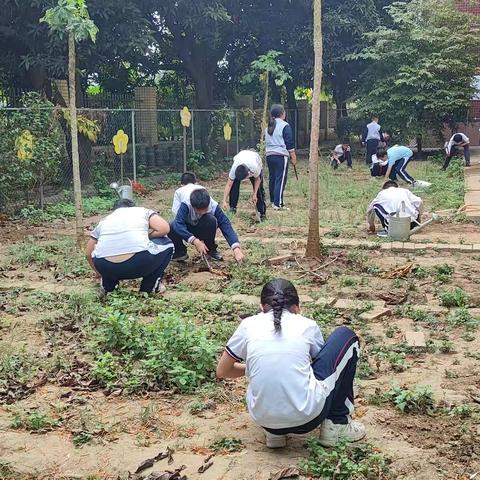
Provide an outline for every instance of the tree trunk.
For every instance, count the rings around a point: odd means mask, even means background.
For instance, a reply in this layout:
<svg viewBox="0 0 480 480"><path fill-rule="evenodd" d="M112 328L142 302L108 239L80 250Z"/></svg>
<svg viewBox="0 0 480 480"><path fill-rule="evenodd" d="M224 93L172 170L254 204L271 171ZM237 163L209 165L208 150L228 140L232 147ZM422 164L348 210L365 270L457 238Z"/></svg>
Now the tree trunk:
<svg viewBox="0 0 480 480"><path fill-rule="evenodd" d="M323 50L321 18L322 20L321 0L314 0L313 27L314 25L314 50L315 54L314 75L314 85L312 103L311 135L310 142L309 171L309 220L307 246L305 256L308 257L318 257L321 255L320 244L319 221L319 146L320 124L320 106L322 71L322 64Z"/></svg>
<svg viewBox="0 0 480 480"><path fill-rule="evenodd" d="M69 105L71 121L72 166L73 174L74 204L75 202L76 223L76 239L78 248L82 248L84 236L83 231L82 193L81 189L80 170L78 144L78 132L76 102L76 81L75 74L76 70L75 51L75 41L73 33L70 33L68 38L69 66L68 64L69 86Z"/></svg>
<svg viewBox="0 0 480 480"><path fill-rule="evenodd" d="M265 81L264 86L265 84L264 102L263 106L261 126L260 139L261 150L263 150L264 144L264 132L268 125L268 112L269 90L269 75L268 70L265 74ZM261 152L262 154L265 152Z"/></svg>

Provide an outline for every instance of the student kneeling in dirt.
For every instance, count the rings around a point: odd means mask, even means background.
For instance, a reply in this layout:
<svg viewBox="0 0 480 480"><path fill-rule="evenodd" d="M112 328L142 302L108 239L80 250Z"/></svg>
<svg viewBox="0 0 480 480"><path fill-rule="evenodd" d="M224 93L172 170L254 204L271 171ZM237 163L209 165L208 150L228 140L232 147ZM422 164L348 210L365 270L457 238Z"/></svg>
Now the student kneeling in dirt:
<svg viewBox="0 0 480 480"><path fill-rule="evenodd" d="M110 293L116 288L120 280L142 278L140 291L148 293L163 293L166 289L161 280L173 254L173 244L167 236L170 230L169 224L154 211L143 207L136 207L133 201L127 199L117 200L114 206L114 211L99 223L92 233L86 249L86 255L88 262L101 280L102 293Z"/></svg>
<svg viewBox="0 0 480 480"><path fill-rule="evenodd" d="M404 204L406 213L410 215L412 223L410 228L414 228L419 224L421 215L423 208L423 202L421 198L413 194L410 190L403 188L399 188L397 182L390 180L384 184L382 189L368 207L367 212L368 231L372 233L376 233L375 221L376 216L385 230L379 234L387 234L390 215L402 210Z"/></svg>
<svg viewBox="0 0 480 480"><path fill-rule="evenodd" d="M344 326L335 329L325 342L316 322L300 315L299 297L293 283L283 279L277 279L265 284L261 294L262 313L243 320L229 341L217 367L217 377L222 378L235 378L247 375L249 382L246 398L249 412L254 422L266 430L266 443L268 448L278 448L286 446L286 435L307 433L320 426L320 443L324 446L336 446L340 440L357 441L365 437L365 428L359 423L351 420L354 406L353 384L359 352L359 339L353 331Z"/></svg>
<svg viewBox="0 0 480 480"><path fill-rule="evenodd" d="M189 258L184 241L193 244L200 255L205 255L214 260L220 261L224 258L218 252L215 240L217 228L219 228L233 251L235 260L239 262L243 260L244 255L240 247L239 239L228 218L219 206L217 202L212 199L204 187L197 185L190 194L183 197L175 218L171 224L170 237L175 245L175 254L173 258L178 261L184 261Z"/></svg>

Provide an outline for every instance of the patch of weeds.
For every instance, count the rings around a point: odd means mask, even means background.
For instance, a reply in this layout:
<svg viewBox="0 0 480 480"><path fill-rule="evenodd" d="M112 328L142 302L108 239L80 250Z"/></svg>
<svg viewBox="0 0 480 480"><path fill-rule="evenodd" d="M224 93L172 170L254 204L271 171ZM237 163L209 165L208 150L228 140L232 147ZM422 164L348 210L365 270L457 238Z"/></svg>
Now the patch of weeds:
<svg viewBox="0 0 480 480"><path fill-rule="evenodd" d="M357 265L358 266L363 268L367 262L368 260L368 256L365 252L360 249L356 248L354 248L348 253L347 257L350 262Z"/></svg>
<svg viewBox="0 0 480 480"><path fill-rule="evenodd" d="M440 265L435 265L433 268L434 277L438 282L443 283L447 283L450 281L455 269L454 268L454 267L448 264L438 264Z"/></svg>
<svg viewBox="0 0 480 480"><path fill-rule="evenodd" d="M452 416L458 417L464 419L472 417L475 412L475 408L474 410L470 405L460 405L454 407L447 411L447 415Z"/></svg>
<svg viewBox="0 0 480 480"><path fill-rule="evenodd" d="M453 327L464 327L467 332L471 332L477 329L480 325L480 318L472 316L466 307L461 307L450 314L447 320L448 324Z"/></svg>
<svg viewBox="0 0 480 480"><path fill-rule="evenodd" d="M11 427L15 429L23 429L36 432L45 431L43 432L49 431L53 429L59 425L59 422L48 414L37 409L36 409L28 413L16 413L12 422Z"/></svg>
<svg viewBox="0 0 480 480"><path fill-rule="evenodd" d="M259 293L262 287L267 283L274 278L273 272L265 266L245 262L245 263L234 265L231 269L232 278L225 288L224 293L229 294L233 294L237 293L254 295Z"/></svg>
<svg viewBox="0 0 480 480"><path fill-rule="evenodd" d="M347 287L354 286L358 284L358 282L355 278L348 276L342 276L339 283L340 287Z"/></svg>
<svg viewBox="0 0 480 480"><path fill-rule="evenodd" d="M393 338L395 335L400 333L400 330L397 326L393 325L389 325L386 330L385 333L386 337L389 338Z"/></svg>
<svg viewBox="0 0 480 480"><path fill-rule="evenodd" d="M263 243L257 240L246 240L243 244L247 253L248 253L248 257L252 262L259 263L275 255L276 251L275 245L272 243Z"/></svg>
<svg viewBox="0 0 480 480"><path fill-rule="evenodd" d="M86 444L90 443L93 439L94 438L94 434L90 432L86 431L82 431L75 433L72 437L72 441L73 445L77 448L79 448Z"/></svg>
<svg viewBox="0 0 480 480"><path fill-rule="evenodd" d="M327 332L332 329L338 316L339 316L338 310L332 307L324 305L320 305L309 303L304 306L305 315L309 318L313 319L320 327L323 333Z"/></svg>
<svg viewBox="0 0 480 480"><path fill-rule="evenodd" d="M445 290L439 293L439 297L442 305L449 308L452 307L467 307L469 304L469 298L467 294L460 288L456 288L452 290Z"/></svg>
<svg viewBox="0 0 480 480"><path fill-rule="evenodd" d="M377 368L379 368L381 361L386 361L391 369L396 372L402 372L406 371L409 366L406 360L406 354L403 352L398 352L390 350L384 347L381 347L373 353L377 359Z"/></svg>
<svg viewBox="0 0 480 480"><path fill-rule="evenodd" d="M476 335L471 332L465 332L462 336L461 338L465 341L467 342L471 342L475 340L476 339Z"/></svg>
<svg viewBox="0 0 480 480"><path fill-rule="evenodd" d="M434 405L433 392L431 386L424 386L416 385L412 390L406 386L394 386L386 393L386 397L394 404L397 409L404 413L432 414L435 408Z"/></svg>
<svg viewBox="0 0 480 480"><path fill-rule="evenodd" d="M418 266L413 271L413 275L415 278L422 279L427 278L430 274L430 270L424 267Z"/></svg>
<svg viewBox="0 0 480 480"><path fill-rule="evenodd" d="M452 353L455 351L453 342L449 340L443 340L440 345L439 347L439 351L442 353L447 354Z"/></svg>
<svg viewBox="0 0 480 480"><path fill-rule="evenodd" d="M333 226L329 231L324 234L324 237L329 238L336 238L340 237L343 231L343 229L342 228L337 226Z"/></svg>
<svg viewBox="0 0 480 480"><path fill-rule="evenodd" d="M37 225L53 221L59 219L73 218L75 215L75 207L73 203L69 202L59 202L55 204L49 205L43 209L32 207L27 207L21 210L20 214L22 218L32 225ZM108 212L112 209L115 198L113 194L109 197L99 196L87 197L83 199L83 211L85 216L90 216Z"/></svg>
<svg viewBox="0 0 480 480"><path fill-rule="evenodd" d="M307 459L300 462L299 466L305 475L312 476L316 478L334 478L340 480L347 480L352 479L365 480L375 478L384 478L388 471L388 465L389 461L380 451L369 444L361 444L349 445L345 441L333 448L326 448L322 447L317 439L311 439L307 441L306 446L309 456Z"/></svg>
<svg viewBox="0 0 480 480"><path fill-rule="evenodd" d="M231 437L223 437L210 445L210 448L216 452L226 452L230 453L242 451L245 447L242 441L239 439Z"/></svg>
<svg viewBox="0 0 480 480"><path fill-rule="evenodd" d="M425 323L429 325L435 325L439 323L435 315L425 310L416 309L410 305L399 305L395 310L396 315L405 317L413 320L419 322Z"/></svg>
<svg viewBox="0 0 480 480"><path fill-rule="evenodd" d="M91 270L82 252L78 251L73 240L69 238L65 238L50 242L35 243L31 242L26 242L16 245L10 249L9 253L14 257L15 261L25 266L36 265L42 268L51 268L54 272L55 277L85 277L91 274Z"/></svg>
<svg viewBox="0 0 480 480"><path fill-rule="evenodd" d="M191 392L213 376L219 344L208 338L208 330L182 318L180 314L169 313L161 314L151 323L145 324L130 316L108 308L103 313L99 314L88 334L90 348L95 358L92 368L92 376L108 388L121 387L130 393L151 389L177 388L180 392Z"/></svg>
<svg viewBox="0 0 480 480"><path fill-rule="evenodd" d="M454 379L459 378L459 374L458 373L451 370L446 369L445 372L445 377L448 379Z"/></svg>
<svg viewBox="0 0 480 480"><path fill-rule="evenodd" d="M381 270L380 269L379 267L373 265L369 265L365 270L366 273L372 275L379 275Z"/></svg>
<svg viewBox="0 0 480 480"><path fill-rule="evenodd" d="M140 420L142 425L149 428L153 427L156 422L156 418L158 411L158 406L154 402L150 402L146 407L142 407L140 414Z"/></svg>
<svg viewBox="0 0 480 480"><path fill-rule="evenodd" d="M373 368L365 358L360 358L357 368L357 372L356 374L357 378L365 380L366 379L372 379L376 377L375 372Z"/></svg>

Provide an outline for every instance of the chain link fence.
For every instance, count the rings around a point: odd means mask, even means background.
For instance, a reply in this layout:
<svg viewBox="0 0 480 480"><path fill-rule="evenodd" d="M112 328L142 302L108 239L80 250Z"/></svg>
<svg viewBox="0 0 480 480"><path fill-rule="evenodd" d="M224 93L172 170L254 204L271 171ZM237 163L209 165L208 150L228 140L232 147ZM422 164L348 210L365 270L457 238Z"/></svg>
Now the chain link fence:
<svg viewBox="0 0 480 480"><path fill-rule="evenodd" d="M108 189L111 182L146 181L150 179L157 181L170 174L183 172L186 155L188 167L208 166L219 171L224 169L238 151L247 148L256 148L260 140L261 133L262 111L247 109L192 110L190 127L183 129L179 109L112 109L82 108L78 110L79 132L79 151L82 186L85 195L94 195ZM53 107L48 109L0 108L0 211L7 212L17 211L27 205L40 206L57 202L66 198L71 198L72 182L71 142L68 112L64 109ZM129 136L127 151L124 155L115 155L113 138L120 128ZM287 118L298 138L298 110L287 111ZM227 123L232 127L230 140L225 139L224 128Z"/></svg>

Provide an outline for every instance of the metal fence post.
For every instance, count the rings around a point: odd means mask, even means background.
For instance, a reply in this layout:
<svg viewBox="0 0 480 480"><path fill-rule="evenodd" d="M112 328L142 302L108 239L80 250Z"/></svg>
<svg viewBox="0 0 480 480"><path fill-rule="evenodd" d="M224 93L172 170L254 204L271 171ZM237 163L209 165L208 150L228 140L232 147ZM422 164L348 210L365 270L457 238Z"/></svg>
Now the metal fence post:
<svg viewBox="0 0 480 480"><path fill-rule="evenodd" d="M236 147L237 155L239 152L239 129L238 114L238 110L236 110L235 113L235 121L236 139Z"/></svg>
<svg viewBox="0 0 480 480"><path fill-rule="evenodd" d="M195 150L195 137L194 120L194 111L192 108L191 115L191 123L192 129L191 127L192 143L192 151Z"/></svg>
<svg viewBox="0 0 480 480"><path fill-rule="evenodd" d="M135 182L137 179L137 175L136 154L136 142L135 121L135 112L133 109L131 112L131 120L132 142L132 146L133 168L133 178Z"/></svg>

